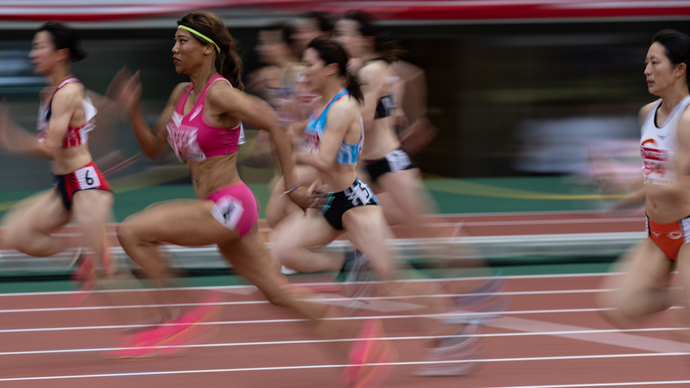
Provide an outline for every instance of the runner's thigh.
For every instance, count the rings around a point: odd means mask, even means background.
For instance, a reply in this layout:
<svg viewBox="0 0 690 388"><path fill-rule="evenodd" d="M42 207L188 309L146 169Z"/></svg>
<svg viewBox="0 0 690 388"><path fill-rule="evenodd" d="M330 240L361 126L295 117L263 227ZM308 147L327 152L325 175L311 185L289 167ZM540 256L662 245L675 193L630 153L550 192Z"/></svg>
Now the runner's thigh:
<svg viewBox="0 0 690 388"><path fill-rule="evenodd" d="M4 218L2 222L8 232L21 234L30 231L39 231L44 233L48 233L69 222L71 217L70 211L65 208L59 193L56 189L52 189L49 193L38 197L18 208L11 210Z"/></svg>
<svg viewBox="0 0 690 388"><path fill-rule="evenodd" d="M211 211L214 205L212 201L186 200L172 200L154 204L124 220L120 227L144 241L155 242L167 242L178 245L187 246L198 246L228 243L239 239L239 231L228 229L213 217Z"/></svg>

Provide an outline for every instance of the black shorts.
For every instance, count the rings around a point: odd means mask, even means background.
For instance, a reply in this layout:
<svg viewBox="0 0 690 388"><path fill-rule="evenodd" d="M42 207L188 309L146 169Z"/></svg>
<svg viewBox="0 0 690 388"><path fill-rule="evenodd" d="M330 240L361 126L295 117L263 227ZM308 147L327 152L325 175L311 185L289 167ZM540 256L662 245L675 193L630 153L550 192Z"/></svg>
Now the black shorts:
<svg viewBox="0 0 690 388"><path fill-rule="evenodd" d="M321 213L329 224L336 230L343 230L342 217L345 212L355 207L370 205L378 205L378 201L372 190L357 178L354 183L348 188L340 192L333 193L329 193L329 198Z"/></svg>
<svg viewBox="0 0 690 388"><path fill-rule="evenodd" d="M55 176L54 186L58 188L64 205L67 210L71 210L71 207L74 194L79 191L94 189L113 192L111 187L101 172L92 161L84 167L68 174Z"/></svg>
<svg viewBox="0 0 690 388"><path fill-rule="evenodd" d="M415 163L411 159L407 153L400 149L389 152L384 158L364 161L365 168L370 177L372 183L377 182L378 178L389 172L395 172L405 170L413 169L417 167Z"/></svg>

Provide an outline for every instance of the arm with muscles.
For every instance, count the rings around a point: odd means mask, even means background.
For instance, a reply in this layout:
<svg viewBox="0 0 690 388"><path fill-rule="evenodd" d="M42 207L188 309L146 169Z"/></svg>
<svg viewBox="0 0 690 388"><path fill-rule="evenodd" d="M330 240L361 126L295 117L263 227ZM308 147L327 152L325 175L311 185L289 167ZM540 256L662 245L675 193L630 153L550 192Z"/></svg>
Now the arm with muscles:
<svg viewBox="0 0 690 388"><path fill-rule="evenodd" d="M218 110L257 128L270 131L273 140L277 156L284 176L285 188L291 200L303 209L310 207L316 197L308 188L299 187L298 180L295 170L295 157L290 137L284 127L276 118L276 114L268 104L260 99L221 83L209 88L206 101L214 110Z"/></svg>
<svg viewBox="0 0 690 388"><path fill-rule="evenodd" d="M424 71L418 68L414 67L413 73L403 80L401 79L399 89L401 91L398 97L398 108L396 111L396 121L398 114L398 109L403 106L403 102L408 101L405 105L406 110L402 112L407 122L399 135L402 149L410 155L416 154L438 136L439 130L430 121L427 116L427 91Z"/></svg>
<svg viewBox="0 0 690 388"><path fill-rule="evenodd" d="M642 183L642 187L627 195L614 203L610 210L615 211L619 210L628 209L640 205L644 203L646 198L646 194L644 185L644 181L645 180L641 179ZM641 127L647 116L653 107L657 102L652 102L642 107L638 113L638 121Z"/></svg>
<svg viewBox="0 0 690 388"><path fill-rule="evenodd" d="M676 190L680 190L683 196L687 196L690 191L690 111L686 109L681 118L678 124L677 130L678 148L675 159L675 166L677 173L677 185Z"/></svg>
<svg viewBox="0 0 690 388"><path fill-rule="evenodd" d="M335 160L338 151L346 135L348 129L351 125L355 116L359 119L358 112L355 112L354 102L344 98L334 103L329 112L326 124L326 130L321 141L320 149L318 154L298 154L297 159L302 163L307 164L315 168L320 172L326 174L331 173L336 165Z"/></svg>
<svg viewBox="0 0 690 388"><path fill-rule="evenodd" d="M142 88L138 73L128 79L124 85L120 94L120 98L130 115L135 135L145 155L151 159L156 159L167 146L167 133L166 126L170 120L174 111L176 104L188 83L181 83L174 89L155 127L155 133L150 127L145 119L141 103Z"/></svg>
<svg viewBox="0 0 690 388"><path fill-rule="evenodd" d="M55 94L52 101L51 108L51 117L48 123L46 136L41 143L38 137L21 128L20 126L10 119L6 107L1 108L0 130L3 132L2 137L4 145L12 152L53 159L64 138L73 115L77 109L81 106L82 102L79 86L75 85L67 85Z"/></svg>
<svg viewBox="0 0 690 388"><path fill-rule="evenodd" d="M364 103L361 110L365 134L369 132L373 127L376 110L379 98L379 91L385 82L385 75L378 64L374 63L364 67L358 72L358 75L364 99Z"/></svg>
<svg viewBox="0 0 690 388"><path fill-rule="evenodd" d="M303 141L303 137L302 137L308 123L308 119L296 122L290 123L288 126L287 133L289 138L292 142L293 146L293 150L299 150L301 146Z"/></svg>
<svg viewBox="0 0 690 388"><path fill-rule="evenodd" d="M614 204L610 209L611 211L615 211L633 208L638 206L644 204L646 197L645 191L644 187L625 196L621 199L614 203Z"/></svg>

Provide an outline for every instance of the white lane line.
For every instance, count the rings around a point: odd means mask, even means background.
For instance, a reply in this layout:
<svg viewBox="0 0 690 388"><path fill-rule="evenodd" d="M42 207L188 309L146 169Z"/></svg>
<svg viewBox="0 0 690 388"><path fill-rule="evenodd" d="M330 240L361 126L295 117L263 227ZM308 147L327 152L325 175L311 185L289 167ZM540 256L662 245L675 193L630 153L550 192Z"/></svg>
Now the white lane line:
<svg viewBox="0 0 690 388"><path fill-rule="evenodd" d="M621 332L591 333L585 333L581 331L588 329L581 327L519 318L509 317L503 317L494 321L490 321L485 324L488 326L511 330L526 332L553 332L555 336L566 338L635 349L662 353L671 352L686 352L690 351L690 344L682 342L655 338L629 334Z"/></svg>
<svg viewBox="0 0 690 388"><path fill-rule="evenodd" d="M618 387L641 386L676 385L685 385L690 384L690 380L676 380L674 381L648 381L644 382L638 381L633 382L599 383L573 384L544 385L514 386L486 387L489 388L579 388L602 387Z"/></svg>
<svg viewBox="0 0 690 388"><path fill-rule="evenodd" d="M532 225L563 225L586 224L617 223L636 223L643 227L644 218L640 217L628 218L602 218L580 219L555 219L533 220L479 221L465 221L459 220L456 222L441 221L443 222L431 222L424 224L424 228L446 227L446 228L459 226L460 225L464 227L473 226L501 226ZM274 231L271 228L263 227L259 230L265 233Z"/></svg>
<svg viewBox="0 0 690 388"><path fill-rule="evenodd" d="M40 376L22 377L0 378L0 382L32 381L43 380L59 380L93 378L134 377L191 374L218 373L270 371L338 368L344 368L348 365L299 365L295 366L278 366L260 367L213 369L179 370L163 371L131 372L99 374L71 375ZM555 357L535 357L513 358L479 359L468 360L424 361L381 363L363 364L367 365L396 366L409 366L448 364L455 364L471 362L486 363L517 362L572 360L614 359L623 358L635 358L669 356L683 356L687 353L639 353L635 354L618 354L569 356Z"/></svg>
<svg viewBox="0 0 690 388"><path fill-rule="evenodd" d="M557 336L564 337L578 335L605 334L627 332L666 332L684 330L680 328L646 328L642 329L619 330L615 329L567 331L551 332L532 332L486 333L471 335L417 336L408 336L373 338L373 340L405 341L471 337L484 338L520 337L531 336ZM316 344L346 342L354 342L358 340L357 338L348 338L346 339L316 340L297 340L219 343L180 345L156 346L151 347L158 349L183 349L230 347L273 346L283 345ZM112 352L127 349L144 349L140 347L124 348L113 347L109 348L104 347L102 348L87 348L55 349L12 351L0 352L0 356L46 355L55 354L85 353L100 352Z"/></svg>
<svg viewBox="0 0 690 388"><path fill-rule="evenodd" d="M74 331L85 330L131 329L146 327L151 325L137 324L131 325L106 325L84 326L48 327L32 328L0 329L0 334L44 332ZM426 318L443 319L451 317L457 317L458 314L401 314L399 315L377 315L355 316L337 317L325 318L325 320L343 321L354 320L381 319L387 320L400 319L417 319ZM607 309L599 308L586 308L584 309L569 309L535 310L509 311L503 312L503 315L526 315L549 314L576 313L584 313L605 311ZM233 325L256 324L272 324L283 323L306 322L306 319L289 318L284 319L248 320L202 322L198 325ZM491 316L496 315L496 313L481 313L472 313L473 316L485 314ZM174 326L177 324L165 324L170 326Z"/></svg>
<svg viewBox="0 0 690 388"><path fill-rule="evenodd" d="M509 275L483 276L458 278L418 279L405 279L394 281L401 283L425 283L429 282L438 283L473 281L479 280L502 279L509 281L512 280L562 278L578 278L601 277L616 275L619 273L593 273L571 274L518 275L513 276ZM235 285L231 286L208 286L186 287L150 288L98 290L93 291L93 293L120 293L143 292L177 291L184 290L229 290L250 288L258 291L254 285ZM49 291L47 292L0 293L0 297L31 296L60 295L72 295L81 291ZM314 283L293 283L297 285L302 285L306 287L321 287L346 284L345 283L323 282L316 282ZM380 281L372 281L371 284L380 284Z"/></svg>
<svg viewBox="0 0 690 388"><path fill-rule="evenodd" d="M411 299L417 299L426 297L437 298L457 298L469 296L519 296L542 295L583 294L606 292L613 291L608 289L583 289L581 290L558 290L536 291L527 291L484 293L435 294L431 295L382 296L380 297L362 297L357 299L361 301L389 301ZM0 309L0 314L12 314L46 312L67 312L135 309L169 307L200 307L208 303L196 302L191 303L150 304L142 305L110 305L63 307L31 308L17 309ZM269 304L268 300L251 300L249 301L232 301L212 303L210 305L232 306L237 305L254 305ZM308 300L317 300L324 303L341 304L345 302L351 302L352 298L342 297L323 297ZM400 311L405 309L405 307L412 308L417 307L417 305L410 305L405 306L401 305L394 309L387 307L382 310L375 308L370 308L370 310L384 311Z"/></svg>

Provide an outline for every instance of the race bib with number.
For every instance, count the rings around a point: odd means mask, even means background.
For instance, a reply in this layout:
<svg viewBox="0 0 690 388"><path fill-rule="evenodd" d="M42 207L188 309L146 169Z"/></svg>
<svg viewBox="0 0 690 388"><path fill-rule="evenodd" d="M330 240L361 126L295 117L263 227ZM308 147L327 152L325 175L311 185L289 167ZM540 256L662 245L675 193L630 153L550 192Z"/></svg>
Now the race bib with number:
<svg viewBox="0 0 690 388"><path fill-rule="evenodd" d="M93 166L87 166L83 168L75 171L75 174L79 183L80 189L88 189L100 187L101 183L98 174Z"/></svg>

